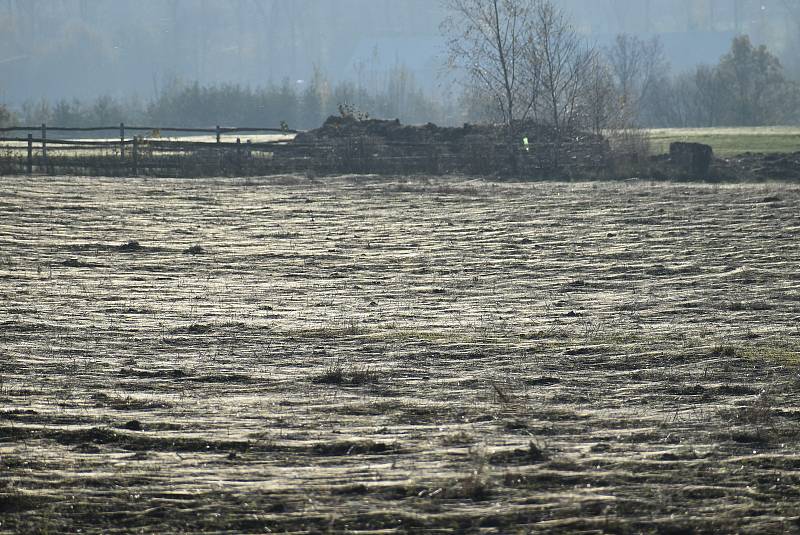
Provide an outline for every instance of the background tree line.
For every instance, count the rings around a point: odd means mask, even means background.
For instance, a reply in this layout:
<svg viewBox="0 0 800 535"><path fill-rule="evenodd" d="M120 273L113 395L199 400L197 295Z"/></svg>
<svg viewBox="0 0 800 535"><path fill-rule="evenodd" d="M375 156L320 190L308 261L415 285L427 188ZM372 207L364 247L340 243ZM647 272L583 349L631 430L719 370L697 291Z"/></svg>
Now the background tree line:
<svg viewBox="0 0 800 535"><path fill-rule="evenodd" d="M754 46L747 35L735 37L728 53L724 55L716 65L702 65L689 72L671 75L668 70L656 76L641 105L639 120L644 126L671 127L760 126L798 124L800 120L800 85L787 77L780 61L764 45Z"/></svg>
<svg viewBox="0 0 800 535"><path fill-rule="evenodd" d="M437 25L447 13L439 0L226 0L138 0L130 3L117 0L0 0L0 101L18 107L26 98L57 100L63 97L91 100L104 93L120 98L135 94L151 99L169 79L197 80L201 86L229 83L261 88L286 77L293 81L309 75L315 65L324 65L332 82L354 79L356 65L376 45L381 52L380 70L390 67L397 58L413 70L421 86L434 93L442 41ZM793 0L557 0L559 7L574 15L575 25L582 34L605 45L618 33L641 35L663 34L671 60L681 71L699 62L712 63L723 51L714 35L750 34L754 42L765 43L785 62L794 76L800 76L800 3ZM692 48L673 46L676 38Z"/></svg>
<svg viewBox="0 0 800 535"><path fill-rule="evenodd" d="M744 35L734 38L729 51L714 65L700 65L686 72L673 73L659 38L646 39L621 33L609 46L596 46L589 38L577 31L569 15L551 0L444 0L449 16L441 26L450 52L448 64L463 75L455 98L434 97L422 88L409 68L398 62L385 74L371 76L372 80L332 82L319 68L306 80L252 87L233 83L205 84L175 80L160 84L152 99L99 97L92 99L31 100L13 108L0 105L0 125L16 123L80 126L110 125L119 123L209 127L218 124L245 126L276 126L285 121L291 128L306 129L319 126L329 114L338 114L340 104L351 105L373 117L398 118L405 123L459 124L465 122L498 122L508 124L529 120L553 127L558 136L572 128L600 132L645 127L757 126L800 123L800 87L787 75L779 59L763 45L756 46Z"/></svg>
<svg viewBox="0 0 800 535"><path fill-rule="evenodd" d="M446 0L450 15L442 25L450 53L449 65L460 73L464 92L462 106L470 117L507 124L514 131L515 124L529 121L550 126L557 138L571 129L589 130L597 133L641 127L757 126L762 125L797 124L800 120L800 85L787 77L779 60L764 45L754 46L746 35L735 37L728 52L714 65L701 65L688 72L673 75L658 37L647 40L631 35L620 34L609 47L597 47L577 31L567 13L550 0Z"/></svg>
<svg viewBox="0 0 800 535"><path fill-rule="evenodd" d="M292 83L286 78L282 83L255 88L235 84L201 85L197 82L187 83L175 79L168 84L150 101L133 98L119 100L106 95L90 101L72 99L27 101L14 111L0 105L0 124L5 125L13 122L35 125L43 123L68 127L109 126L120 123L162 126L210 127L217 124L250 127L275 127L284 122L291 128L306 129L318 127L329 115L338 114L340 105L348 105L372 116L398 118L405 123L446 122L447 110L431 98L418 86L412 73L404 65L396 65L383 80L377 82L372 90L361 84L345 81L332 84L319 69L304 84Z"/></svg>

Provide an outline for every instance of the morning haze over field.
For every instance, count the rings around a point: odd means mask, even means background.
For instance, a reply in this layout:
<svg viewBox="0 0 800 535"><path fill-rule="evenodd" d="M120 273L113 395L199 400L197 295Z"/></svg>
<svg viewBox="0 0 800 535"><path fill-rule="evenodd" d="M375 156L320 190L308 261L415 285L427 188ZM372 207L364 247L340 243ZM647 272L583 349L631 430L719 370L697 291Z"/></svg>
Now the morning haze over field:
<svg viewBox="0 0 800 535"><path fill-rule="evenodd" d="M0 533L449 533L780 534L800 531L800 247L800 2L776 0L0 0Z"/></svg>
<svg viewBox="0 0 800 535"><path fill-rule="evenodd" d="M136 95L147 100L174 79L207 84L233 83L248 86L279 84L286 78L293 83L310 81L316 67L334 81L347 80L367 84L384 75L397 63L406 66L425 90L438 90L439 60L446 54L439 24L448 14L441 3L424 0L303 0L281 1L247 0L141 0L133 3L110 0L4 0L0 3L1 99L16 106L28 100L69 98L92 99L105 94L122 99ZM681 71L701 63L714 64L727 50L734 35L746 32L756 44L766 44L794 70L798 53L797 20L791 16L794 2L779 0L565 0L558 3L572 15L577 29L601 45L608 45L618 33L627 33L645 37L661 35L669 61L675 70Z"/></svg>

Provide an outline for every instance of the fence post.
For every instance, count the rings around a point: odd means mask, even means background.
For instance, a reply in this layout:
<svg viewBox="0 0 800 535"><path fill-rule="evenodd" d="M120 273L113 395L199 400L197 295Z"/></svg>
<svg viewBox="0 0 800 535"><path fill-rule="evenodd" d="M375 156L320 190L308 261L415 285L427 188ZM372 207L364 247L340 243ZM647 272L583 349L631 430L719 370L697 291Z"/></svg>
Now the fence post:
<svg viewBox="0 0 800 535"><path fill-rule="evenodd" d="M125 155L125 146L124 144L125 140L125 136L124 123L120 122L120 149L121 159L124 159Z"/></svg>
<svg viewBox="0 0 800 535"><path fill-rule="evenodd" d="M216 142L219 143L220 143L221 138L220 137L221 134L220 127L219 125L216 125Z"/></svg>
<svg viewBox="0 0 800 535"><path fill-rule="evenodd" d="M28 135L27 156L27 174L30 175L32 174L33 162L33 136L30 132Z"/></svg>
<svg viewBox="0 0 800 535"><path fill-rule="evenodd" d="M431 144L429 154L428 156L429 160L429 172L435 175L439 173L439 150L435 145Z"/></svg>
<svg viewBox="0 0 800 535"><path fill-rule="evenodd" d="M236 150L237 158L236 156L237 164L237 174L241 174L242 163L241 148L241 140L238 136L236 142Z"/></svg>
<svg viewBox="0 0 800 535"><path fill-rule="evenodd" d="M133 171L133 176L138 176L138 136L134 136L133 139L132 149Z"/></svg>
<svg viewBox="0 0 800 535"><path fill-rule="evenodd" d="M41 127L42 149L42 156L44 161L44 165L47 166L47 143L46 145L47 137L47 131L46 124L42 123Z"/></svg>
<svg viewBox="0 0 800 535"><path fill-rule="evenodd" d="M364 141L365 139L362 135L358 140L359 164L359 172L363 173L367 173L367 167L365 154L365 150Z"/></svg>

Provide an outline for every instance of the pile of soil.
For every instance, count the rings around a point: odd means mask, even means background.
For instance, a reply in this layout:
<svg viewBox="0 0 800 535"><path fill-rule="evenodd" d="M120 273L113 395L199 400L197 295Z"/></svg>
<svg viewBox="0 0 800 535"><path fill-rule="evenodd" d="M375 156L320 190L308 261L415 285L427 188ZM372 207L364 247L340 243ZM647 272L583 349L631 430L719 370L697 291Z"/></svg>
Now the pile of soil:
<svg viewBox="0 0 800 535"><path fill-rule="evenodd" d="M298 134L292 144L299 149L311 147L333 149L328 152L317 150L307 154L313 165L333 156L334 168L340 172L413 173L441 174L456 173L485 176L505 177L509 176L552 177L556 175L583 176L591 169L606 169L609 160L610 150L608 141L600 136L574 130L562 131L560 140L552 127L531 122L521 124L511 140L507 128L501 125L479 125L465 124L460 127L441 127L431 123L419 126L404 125L398 120L361 120L348 116L330 116L320 128Z"/></svg>
<svg viewBox="0 0 800 535"><path fill-rule="evenodd" d="M460 127L443 127L430 123L421 126L400 124L399 119L391 120L372 119L360 120L351 116L330 116L320 128L298 134L294 139L295 143L315 143L346 138L364 137L377 138L387 142L400 143L450 143L455 144L464 143L477 137L483 138L487 142L506 142L508 138L507 129L502 125L475 125L466 123ZM528 137L529 143L550 142L557 137L552 127L529 121L518 126L519 143L523 143L521 138ZM579 143L605 143L605 139L600 136L571 129L562 133L562 143L568 144Z"/></svg>
<svg viewBox="0 0 800 535"><path fill-rule="evenodd" d="M323 170L327 164L333 171L383 174L424 172L430 174L461 173L471 175L505 177L592 179L650 178L660 180L699 180L726 181L757 180L800 180L800 152L792 154L746 154L724 159L714 156L710 146L696 144L677 144L671 154L642 158L612 150L607 139L602 136L576 130L564 131L556 144L557 134L552 127L530 121L520 125L512 141L504 125L481 125L465 124L459 127L444 127L429 123L422 125L403 125L399 120L361 119L350 116L330 116L320 128L298 134L290 144L307 156L305 163ZM527 138L529 144L523 145L523 138ZM332 150L322 152L321 147Z"/></svg>
<svg viewBox="0 0 800 535"><path fill-rule="evenodd" d="M737 170L744 176L741 178L755 178L765 180L800 180L800 152L793 153L781 153L763 154L747 153L730 158L724 162L727 166Z"/></svg>

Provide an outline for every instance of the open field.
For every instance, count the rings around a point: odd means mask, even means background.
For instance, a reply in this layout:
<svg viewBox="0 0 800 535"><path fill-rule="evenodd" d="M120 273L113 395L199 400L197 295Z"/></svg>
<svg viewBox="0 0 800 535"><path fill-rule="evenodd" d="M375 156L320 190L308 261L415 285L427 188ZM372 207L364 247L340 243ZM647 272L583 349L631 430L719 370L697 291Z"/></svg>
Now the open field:
<svg viewBox="0 0 800 535"><path fill-rule="evenodd" d="M717 156L726 157L749 152L756 153L792 153L800 151L800 127L755 127L751 128L699 128L677 129L653 129L649 131L652 149L655 154L669 153L669 144L676 141L694 142L707 144L711 146Z"/></svg>
<svg viewBox="0 0 800 535"><path fill-rule="evenodd" d="M495 183L457 179L297 178L175 180L3 177L0 181L0 533L238 532L509 533L521 532L790 533L800 530L800 185L722 185L651 183Z"/></svg>

